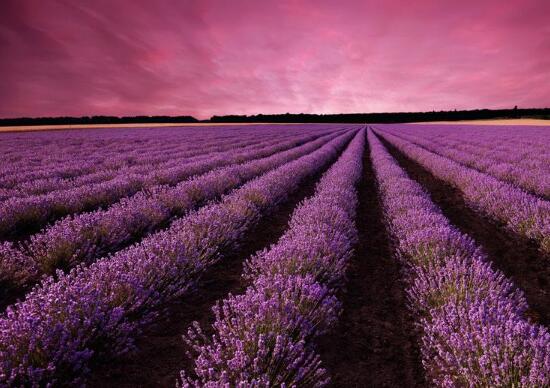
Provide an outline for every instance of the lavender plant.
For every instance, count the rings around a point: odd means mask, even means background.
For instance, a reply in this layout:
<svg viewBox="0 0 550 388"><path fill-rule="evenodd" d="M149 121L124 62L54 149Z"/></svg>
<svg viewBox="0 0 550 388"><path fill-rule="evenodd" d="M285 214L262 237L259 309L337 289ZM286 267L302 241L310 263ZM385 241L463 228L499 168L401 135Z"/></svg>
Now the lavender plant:
<svg viewBox="0 0 550 388"><path fill-rule="evenodd" d="M195 357L194 377L182 372L181 381L182 386L295 386L326 386L330 379L313 347L311 339L330 330L337 321L341 307L334 293L345 285L345 272L357 238L357 233L354 223L357 195L354 187L361 177L365 135L363 129L356 136L344 153L319 182L314 195L299 205L292 215L288 230L275 245L257 254L245 263L244 277L251 282L244 295L230 296L214 307L216 319L213 325L214 335L207 337L196 322L184 338L192 351L190 355Z"/></svg>
<svg viewBox="0 0 550 388"><path fill-rule="evenodd" d="M16 386L76 383L89 371L89 361L117 356L133 348L133 341L142 329L161 315L167 302L183 296L195 285L199 277L214 263L222 259L262 217L297 188L304 178L317 172L333 160L354 134L356 130L345 133L311 153L252 180L217 203L204 207L173 223L169 229L149 236L140 243L101 260L88 267L79 266L67 274L58 273L58 281L48 278L30 292L25 300L9 308L0 319L0 384Z"/></svg>
<svg viewBox="0 0 550 388"><path fill-rule="evenodd" d="M382 136L409 157L418 162L436 176L454 186L460 190L465 200L469 203L471 207L502 223L511 230L520 235L533 240L538 243L542 252L546 255L550 255L550 203L546 201L488 175L466 167L447 158L440 156L393 135L383 132Z"/></svg>
<svg viewBox="0 0 550 388"><path fill-rule="evenodd" d="M185 160L170 169L153 169L146 174L124 174L108 181L67 190L57 191L42 195L30 196L19 198L12 198L0 204L0 236L4 237L16 234L19 230L29 225L41 225L66 215L92 210L100 206L107 206L120 199L159 184L175 184L196 174L205 172L211 169L229 164L247 156L245 149L241 155L234 155L234 145L230 144L228 147L229 151L218 155L200 156L197 161ZM265 148L261 151L269 152L278 141L270 141L267 146L261 143L259 148ZM235 157L228 160L228 156Z"/></svg>
<svg viewBox="0 0 550 388"><path fill-rule="evenodd" d="M383 204L385 218L388 228L395 239L397 257L405 268L410 307L416 317L421 336L421 347L423 362L427 375L435 385L447 387L464 386L500 386L531 387L548 386L550 382L550 335L545 328L529 321L524 314L527 307L523 294L507 279L489 264L485 255L470 238L453 227L420 186L409 178L388 153L373 132L369 130L368 137L371 147L371 154Z"/></svg>
<svg viewBox="0 0 550 388"><path fill-rule="evenodd" d="M550 200L550 152L547 147L548 135L538 128L514 127L498 128L479 126L452 126L424 125L420 126L400 125L383 126L383 130L409 141L441 156L447 157L468 167L493 176L508 183Z"/></svg>
<svg viewBox="0 0 550 388"><path fill-rule="evenodd" d="M31 237L30 241L17 249L17 257L23 256L27 265L22 268L11 266L0 267L0 277L11 281L13 286L21 287L38 281L42 275L53 275L57 269L69 269L79 264L89 264L105 254L111 253L146 234L156 230L174 217L181 216L200 205L216 198L233 188L273 168L311 152L340 134L336 133L320 137L316 135L303 136L286 142L248 151L236 150L234 154L229 154L224 162L245 160L244 164L236 164L219 168L180 183L174 187L159 186L146 193L139 193L112 206L108 209L74 216L64 219L38 234ZM0 259L8 261L7 255L12 255L10 250L4 254L0 252ZM294 148L288 148L307 141L309 142ZM199 163L196 170L205 166ZM267 154L271 156L254 160Z"/></svg>

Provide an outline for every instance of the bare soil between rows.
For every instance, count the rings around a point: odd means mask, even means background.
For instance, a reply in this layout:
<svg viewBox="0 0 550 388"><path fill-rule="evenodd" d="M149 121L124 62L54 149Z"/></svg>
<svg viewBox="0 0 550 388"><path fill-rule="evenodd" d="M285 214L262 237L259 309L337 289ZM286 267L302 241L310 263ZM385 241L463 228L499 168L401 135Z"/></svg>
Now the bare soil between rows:
<svg viewBox="0 0 550 388"><path fill-rule="evenodd" d="M370 157L368 145L363 158L364 172L358 188L359 200L356 222L359 234L359 241L348 271L347 291L342 294L343 310L339 325L329 334L320 339L318 344L322 361L332 378L332 387L421 387L426 386L414 323L408 312L399 263L393 256L383 219L382 209Z"/></svg>
<svg viewBox="0 0 550 388"><path fill-rule="evenodd" d="M194 362L185 354L188 350L182 338L193 321L199 322L205 334L212 334L211 325L214 321L213 307L217 301L222 299L230 293L237 294L244 292L247 284L241 277L244 261L252 254L277 242L286 230L293 211L300 202L314 193L315 185L321 176L329 167L327 166L324 170L305 180L293 194L271 214L265 216L240 245L238 250L230 254L209 270L193 293L169 306L167 315L137 340L138 350L106 365L101 365L94 370L88 382L88 386L113 387L174 387L182 369L186 374L193 376Z"/></svg>
<svg viewBox="0 0 550 388"><path fill-rule="evenodd" d="M432 200L441 208L443 213L458 229L472 237L488 256L489 260L521 289L523 290L530 308L527 313L528 318L535 322L548 326L550 322L550 258L545 256L539 251L536 243L511 232L502 225L477 212L470 208L459 190L442 180L435 177L426 169L405 155L383 138L378 136L391 154L410 177L420 183L429 194Z"/></svg>

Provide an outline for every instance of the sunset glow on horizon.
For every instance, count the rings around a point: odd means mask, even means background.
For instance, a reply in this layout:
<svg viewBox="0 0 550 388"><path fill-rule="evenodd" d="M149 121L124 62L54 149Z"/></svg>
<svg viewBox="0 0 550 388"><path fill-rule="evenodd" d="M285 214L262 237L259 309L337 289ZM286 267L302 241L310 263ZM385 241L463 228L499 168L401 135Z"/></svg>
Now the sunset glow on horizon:
<svg viewBox="0 0 550 388"><path fill-rule="evenodd" d="M244 1L70 1L9 0L2 2L0 16L0 117L110 115L192 115L201 119L216 115L230 114L390 112L550 106L550 2L544 0L474 1Z"/></svg>

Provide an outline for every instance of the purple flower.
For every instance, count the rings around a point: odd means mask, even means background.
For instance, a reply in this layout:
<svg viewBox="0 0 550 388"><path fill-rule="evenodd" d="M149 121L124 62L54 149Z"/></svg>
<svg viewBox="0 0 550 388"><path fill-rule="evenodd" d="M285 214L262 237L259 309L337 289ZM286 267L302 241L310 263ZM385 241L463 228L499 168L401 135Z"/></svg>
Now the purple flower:
<svg viewBox="0 0 550 388"><path fill-rule="evenodd" d="M338 160L324 175L316 187L315 194L301 203L294 211L287 231L275 245L258 253L245 263L244 277L252 282L243 295L235 296L231 295L214 308L216 318L213 326L214 334L210 337L205 336L197 322L183 338L191 349L189 356L195 359L194 377L181 372L181 386L324 386L330 381L313 347L313 338L326 332L334 326L340 314L341 307L334 293L345 285L345 272L357 238L357 231L354 224L357 196L355 186L361 177L366 133L361 130Z"/></svg>
<svg viewBox="0 0 550 388"><path fill-rule="evenodd" d="M288 162L250 181L217 202L201 208L172 223L169 229L148 236L139 243L100 260L87 267L82 265L74 268L67 274L57 272L58 281L48 278L30 292L24 301L10 307L0 319L0 383L8 385L30 385L63 384L76 381L86 374L91 359L107 359L132 349L134 338L149 324L161 314L166 303L186 294L208 268L222 258L224 253L230 251L263 216L295 190L305 178L314 174L333 160L357 130L351 127L314 151L295 160L290 155Z"/></svg>
<svg viewBox="0 0 550 388"><path fill-rule="evenodd" d="M411 310L416 317L421 334L421 347L423 362L427 375L435 385L448 387L463 386L503 386L534 387L550 385L550 335L544 327L529 322L523 315L527 307L523 294L507 279L489 264L485 255L470 238L456 229L433 203L418 183L412 181L393 159L374 134L369 130L368 137L371 147L371 154L383 204L385 220L395 241L396 255L406 269L407 291ZM400 139L385 134L395 145ZM403 149L409 150L408 145L403 145Z"/></svg>
<svg viewBox="0 0 550 388"><path fill-rule="evenodd" d="M423 140L421 136L411 136L395 133L395 127L381 127L381 135L405 154L423 166L436 176L459 189L467 203L473 208L502 223L515 232L538 243L542 252L546 255L550 254L550 203L515 186L489 175L474 168L470 168L452 159L441 155L447 154L441 148ZM550 182L550 172L546 166L538 170L519 168L526 173L533 171L545 171L543 176L535 179L541 182ZM549 161L543 157L547 166ZM414 139L413 143L405 139ZM479 159L479 155L471 157ZM511 151L512 156L516 151Z"/></svg>

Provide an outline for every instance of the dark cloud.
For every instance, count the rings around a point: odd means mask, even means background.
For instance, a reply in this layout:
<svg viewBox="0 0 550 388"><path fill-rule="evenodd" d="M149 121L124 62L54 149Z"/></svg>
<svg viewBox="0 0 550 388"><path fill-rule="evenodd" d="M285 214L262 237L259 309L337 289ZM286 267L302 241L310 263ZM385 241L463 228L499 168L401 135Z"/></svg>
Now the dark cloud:
<svg viewBox="0 0 550 388"><path fill-rule="evenodd" d="M161 1L130 0L82 2L75 1L4 0L0 17L0 117L57 115L116 114L192 114L199 117L226 113L333 112L387 111L520 106L550 106L550 25L547 16L550 12L550 2L534 0L489 1L304 1L300 0L260 1L187 0Z"/></svg>

